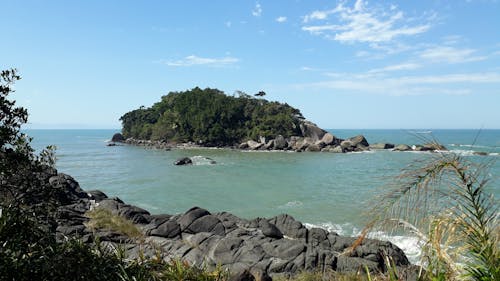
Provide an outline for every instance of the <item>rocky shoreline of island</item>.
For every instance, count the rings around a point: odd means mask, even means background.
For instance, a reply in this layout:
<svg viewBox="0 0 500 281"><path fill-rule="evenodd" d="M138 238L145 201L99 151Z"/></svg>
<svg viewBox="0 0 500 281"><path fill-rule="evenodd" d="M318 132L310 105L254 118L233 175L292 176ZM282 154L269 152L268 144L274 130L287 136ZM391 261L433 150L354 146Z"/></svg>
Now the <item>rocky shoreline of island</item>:
<svg viewBox="0 0 500 281"><path fill-rule="evenodd" d="M424 151L435 152L448 150L445 146L433 141L423 144L410 145L406 144L380 143L372 143L371 145L363 135L359 135L345 139L339 138L332 134L318 127L313 123L306 121L301 124L302 136L293 136L286 138L282 135L278 135L274 138L259 137L257 140L250 139L232 145L216 146L205 145L201 143L193 142L178 143L165 140L145 140L133 138L125 138L121 133L117 133L111 138L111 143L120 143L151 148L169 150L173 148L178 149L205 148L214 148L233 149L247 151L279 151L302 152L324 152L339 153L360 152L374 150L409 151L416 151L420 152Z"/></svg>

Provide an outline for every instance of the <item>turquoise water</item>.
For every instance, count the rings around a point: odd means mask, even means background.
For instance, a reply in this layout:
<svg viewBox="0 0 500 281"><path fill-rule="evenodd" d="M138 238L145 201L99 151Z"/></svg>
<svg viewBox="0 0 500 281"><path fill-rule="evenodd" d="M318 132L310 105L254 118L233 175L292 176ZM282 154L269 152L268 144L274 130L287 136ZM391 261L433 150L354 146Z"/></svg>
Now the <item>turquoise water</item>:
<svg viewBox="0 0 500 281"><path fill-rule="evenodd" d="M246 218L274 216L281 213L287 213L308 224L321 226L348 235L356 235L369 216L364 213L373 200L375 194L391 183L400 170L416 159L430 156L426 153L380 151L361 153L340 154L326 153L257 152L247 152L219 149L198 149L165 151L131 146L106 147L106 142L118 130L28 130L28 134L34 137L33 145L38 148L53 144L57 146L57 167L59 171L72 175L85 190L99 189L111 196L117 196L127 202L147 209L153 213L177 213L185 211L193 206L200 206L211 211L227 211ZM433 130L432 135L449 148L474 160L497 159L500 151L500 130L484 130L480 132L473 130ZM334 135L345 138L359 134L364 134L370 143L384 142L415 144L422 143L421 137L431 137L428 131L388 130L330 130ZM414 237L387 236L388 239L398 244L411 256L417 256ZM198 157L193 166L173 166L175 159L185 156L200 156L213 158L218 164L212 165ZM495 162L491 170L492 182L489 189L500 199L500 189L498 185L499 163ZM490 157L472 156L471 150L490 152Z"/></svg>

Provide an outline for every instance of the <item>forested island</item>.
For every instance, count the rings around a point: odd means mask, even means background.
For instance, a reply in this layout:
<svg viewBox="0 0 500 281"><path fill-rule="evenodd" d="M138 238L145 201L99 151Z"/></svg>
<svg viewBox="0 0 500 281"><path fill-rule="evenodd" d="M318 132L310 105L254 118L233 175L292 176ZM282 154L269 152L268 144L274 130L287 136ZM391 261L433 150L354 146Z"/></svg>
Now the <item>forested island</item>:
<svg viewBox="0 0 500 281"><path fill-rule="evenodd" d="M142 107L124 114L120 119L123 125L122 133L127 138L131 137L138 139L158 141L163 140L171 142L193 142L207 146L230 146L245 140L256 139L260 137L273 138L279 135L286 137L301 135L300 125L304 119L299 110L285 103L273 102L258 98L239 92L237 96L228 96L219 90L207 88L203 90L197 87L183 92L172 92L162 97L160 101L148 108Z"/></svg>
<svg viewBox="0 0 500 281"><path fill-rule="evenodd" d="M211 147L227 147L252 150L276 150L309 151L321 151L341 153L374 149L392 149L398 151L426 151L445 150L446 148L435 143L411 146L404 144L396 145L389 143L378 143L370 145L364 136L360 135L345 139L338 138L305 119L300 110L285 103L264 100L264 91L252 96L239 91L233 96L229 96L217 89L195 87L190 90L179 92L171 92L162 97L160 101L147 108L142 106L123 115L120 119L122 123L122 135L116 136L111 141L122 141L131 144L163 148L179 145Z"/></svg>

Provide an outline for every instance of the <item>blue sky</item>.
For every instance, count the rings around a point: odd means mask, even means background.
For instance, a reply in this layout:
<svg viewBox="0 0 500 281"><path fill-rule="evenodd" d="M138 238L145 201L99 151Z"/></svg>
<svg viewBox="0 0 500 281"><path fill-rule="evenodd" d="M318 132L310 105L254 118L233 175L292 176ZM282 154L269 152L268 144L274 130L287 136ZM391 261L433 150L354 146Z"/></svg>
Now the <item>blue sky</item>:
<svg viewBox="0 0 500 281"><path fill-rule="evenodd" d="M305 117L325 128L500 128L500 2L491 0L415 1L203 1L1 1L2 42L0 46L0 65L2 69L16 67L24 78L17 83L14 98L30 112L30 128L120 128L120 115L141 105L150 106L168 92L185 90L197 86L218 88L230 95L239 90L252 94L264 89L268 99L286 102L300 109Z"/></svg>

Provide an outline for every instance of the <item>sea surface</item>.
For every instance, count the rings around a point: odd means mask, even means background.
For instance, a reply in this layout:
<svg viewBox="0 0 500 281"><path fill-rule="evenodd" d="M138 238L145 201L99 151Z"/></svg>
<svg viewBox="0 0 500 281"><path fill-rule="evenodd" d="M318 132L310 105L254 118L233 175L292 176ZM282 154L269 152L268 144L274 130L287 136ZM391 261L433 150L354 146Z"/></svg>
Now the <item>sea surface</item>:
<svg viewBox="0 0 500 281"><path fill-rule="evenodd" d="M416 160L431 156L429 153L378 151L342 154L306 152L302 153L282 152L247 152L225 149L192 149L168 151L131 146L105 146L116 130L26 130L27 134L34 137L33 146L38 149L51 145L56 145L57 167L59 171L73 176L84 190L100 189L111 197L116 196L128 203L142 207L153 213L167 213L171 214L183 212L194 206L200 206L212 212L227 211L245 218L270 217L283 213L290 214L310 227L319 226L343 235L358 235L371 216L367 212L376 200L375 196L387 189L401 170ZM500 168L499 156L500 148L500 130L328 130L336 136L342 138L363 134L370 143L383 142L414 144L421 144L430 139L436 139L455 153L459 153L474 161L493 161L490 172L491 182L489 188L496 198L500 198L499 176ZM402 248L413 262L418 262L419 250L417 238L406 235L380 232L373 234L376 238L390 240ZM174 166L173 161L184 156L195 157L195 166ZM474 156L473 151L487 152L490 156ZM212 164L203 157L214 159L217 164Z"/></svg>

